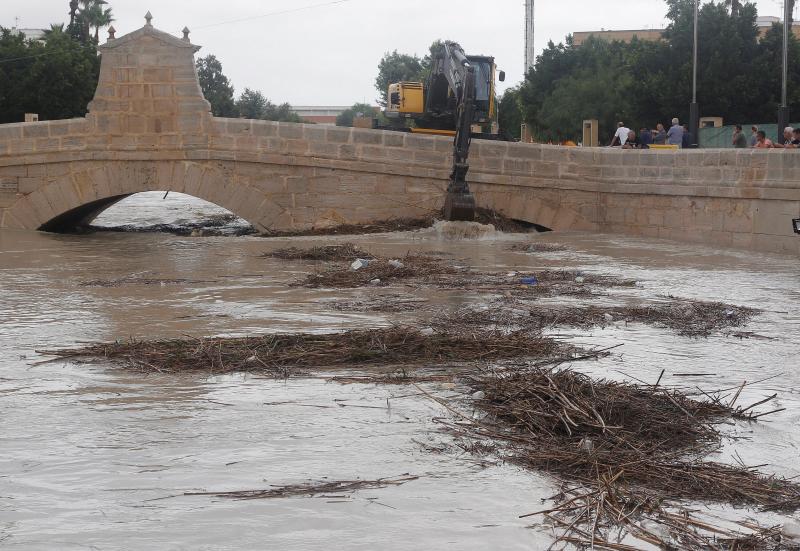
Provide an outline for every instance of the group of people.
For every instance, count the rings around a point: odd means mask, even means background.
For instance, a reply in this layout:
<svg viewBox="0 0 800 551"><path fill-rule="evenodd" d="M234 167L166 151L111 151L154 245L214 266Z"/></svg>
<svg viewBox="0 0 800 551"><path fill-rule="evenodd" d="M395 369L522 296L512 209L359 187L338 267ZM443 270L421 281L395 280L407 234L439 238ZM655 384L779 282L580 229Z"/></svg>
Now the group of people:
<svg viewBox="0 0 800 551"><path fill-rule="evenodd" d="M656 129L652 130L645 128L641 128L638 134L633 130L627 128L623 122L619 122L617 130L611 142L611 147L620 147L623 149L649 149L651 145L671 145L680 148L686 148L691 146L691 137L687 125L680 125L679 118L672 118L672 125L667 131L661 123L657 125Z"/></svg>
<svg viewBox="0 0 800 551"><path fill-rule="evenodd" d="M611 147L620 147L624 149L649 149L651 145L669 145L686 148L691 146L691 137L687 125L680 125L679 119L673 118L671 127L667 131L660 122L655 130L643 128L637 133L627 127L620 121L611 143ZM741 125L736 125L732 138L732 145L736 148L777 148L800 149L800 128L786 127L780 140L775 142L766 137L766 133L755 126L751 126L751 133L749 137L745 136Z"/></svg>
<svg viewBox="0 0 800 551"><path fill-rule="evenodd" d="M776 143L766 137L766 133L755 126L751 126L751 136L748 138L745 136L741 125L736 125L732 139L732 145L736 148L785 148L789 149L800 148L800 128L786 127L780 140Z"/></svg>

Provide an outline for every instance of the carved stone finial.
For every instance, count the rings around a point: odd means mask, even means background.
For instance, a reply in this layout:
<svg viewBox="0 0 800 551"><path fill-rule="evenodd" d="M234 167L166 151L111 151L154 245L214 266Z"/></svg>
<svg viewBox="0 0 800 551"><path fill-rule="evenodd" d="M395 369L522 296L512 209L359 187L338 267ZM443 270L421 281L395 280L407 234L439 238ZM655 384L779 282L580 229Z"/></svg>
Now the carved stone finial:
<svg viewBox="0 0 800 551"><path fill-rule="evenodd" d="M150 11L148 11L145 16L146 22L146 26L151 27L152 27L152 21L153 17Z"/></svg>
<svg viewBox="0 0 800 551"><path fill-rule="evenodd" d="M115 35L116 31L114 27L112 26L111 25L108 29L108 40L110 41L115 39Z"/></svg>
<svg viewBox="0 0 800 551"><path fill-rule="evenodd" d="M191 40L189 39L190 29L189 31L188 27L184 27L182 31L183 35L183 40L187 41Z"/></svg>

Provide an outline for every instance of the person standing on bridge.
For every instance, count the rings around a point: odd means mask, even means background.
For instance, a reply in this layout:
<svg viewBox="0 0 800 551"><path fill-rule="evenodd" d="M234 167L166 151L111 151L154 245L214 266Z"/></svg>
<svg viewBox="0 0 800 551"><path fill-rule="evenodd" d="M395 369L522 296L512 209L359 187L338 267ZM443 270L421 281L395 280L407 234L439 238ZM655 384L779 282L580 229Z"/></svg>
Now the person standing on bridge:
<svg viewBox="0 0 800 551"><path fill-rule="evenodd" d="M747 138L745 136L743 132L742 126L737 124L734 131L732 139L732 144L734 148L747 148L748 146Z"/></svg>
<svg viewBox="0 0 800 551"><path fill-rule="evenodd" d="M757 139L758 127L754 125L755 126L751 126L751 135L749 139L748 140L748 144L751 148L756 146L758 140Z"/></svg>
<svg viewBox="0 0 800 551"><path fill-rule="evenodd" d="M663 125L664 124L658 123L656 129L654 140L654 144L659 145L665 145L667 138L667 134Z"/></svg>
<svg viewBox="0 0 800 551"><path fill-rule="evenodd" d="M683 141L684 128L679 124L679 118L673 118L671 127L667 133L667 144L671 145L675 145L681 148Z"/></svg>

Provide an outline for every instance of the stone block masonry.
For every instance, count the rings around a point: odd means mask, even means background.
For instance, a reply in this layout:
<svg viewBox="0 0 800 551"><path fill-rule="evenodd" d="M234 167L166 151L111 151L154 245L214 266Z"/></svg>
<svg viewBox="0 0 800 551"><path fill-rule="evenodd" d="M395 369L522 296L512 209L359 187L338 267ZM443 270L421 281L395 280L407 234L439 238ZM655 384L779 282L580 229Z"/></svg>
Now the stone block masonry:
<svg viewBox="0 0 800 551"><path fill-rule="evenodd" d="M125 196L148 190L170 190L188 193L222 206L252 223L258 229L303 229L347 223L366 223L388 218L422 216L441 207L449 176L452 144L449 138L370 130L213 117L201 91L194 66L195 44L154 29L149 23L137 31L103 44L99 85L85 119L0 125L0 228L51 229L87 221ZM791 233L791 218L800 216L800 150L761 150L622 151L605 148L572 148L475 140L472 147L469 180L479 205L558 231L589 231L664 238L798 255L800 238Z"/></svg>

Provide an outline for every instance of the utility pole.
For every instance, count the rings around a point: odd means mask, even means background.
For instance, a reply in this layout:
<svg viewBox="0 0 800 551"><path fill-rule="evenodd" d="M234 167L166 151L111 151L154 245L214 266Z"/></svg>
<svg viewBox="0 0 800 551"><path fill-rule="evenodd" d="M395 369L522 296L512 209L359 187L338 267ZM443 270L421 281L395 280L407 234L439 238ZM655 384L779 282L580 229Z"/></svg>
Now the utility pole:
<svg viewBox="0 0 800 551"><path fill-rule="evenodd" d="M694 0L694 30L693 53L693 68L692 91L692 103L690 104L689 129L691 140L691 146L696 148L699 141L699 107L697 101L697 75L698 53L698 24L699 4L700 0Z"/></svg>
<svg viewBox="0 0 800 551"><path fill-rule="evenodd" d="M526 0L526 18L525 41L525 76L533 68L535 61L534 34L534 0Z"/></svg>
<svg viewBox="0 0 800 551"><path fill-rule="evenodd" d="M777 136L780 143L783 143L783 130L789 125L790 119L790 114L787 99L788 61L788 45L791 22L790 1L784 0L783 46L782 57L782 85L781 104L778 114L778 127Z"/></svg>

